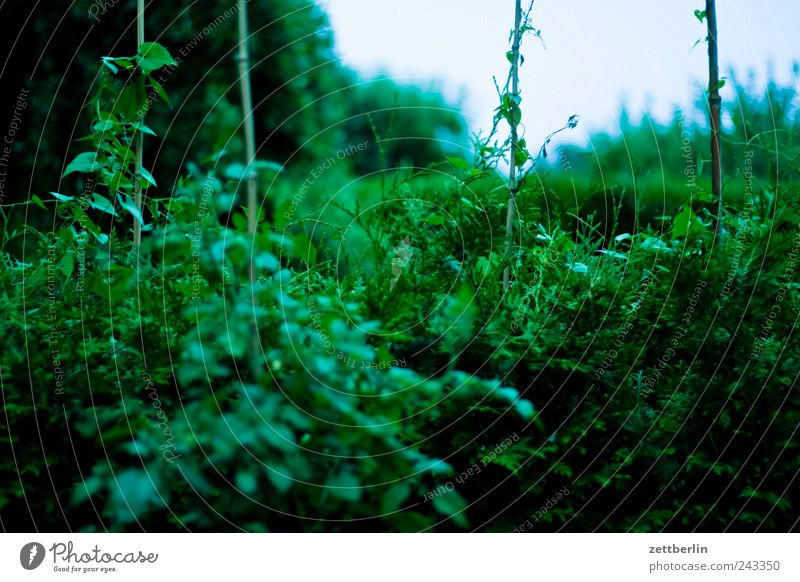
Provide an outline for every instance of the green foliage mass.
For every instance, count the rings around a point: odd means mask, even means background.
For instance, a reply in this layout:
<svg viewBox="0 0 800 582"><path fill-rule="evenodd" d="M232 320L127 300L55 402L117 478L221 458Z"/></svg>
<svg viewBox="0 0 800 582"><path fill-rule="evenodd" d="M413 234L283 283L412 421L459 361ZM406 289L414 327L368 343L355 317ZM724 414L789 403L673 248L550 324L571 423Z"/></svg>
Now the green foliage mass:
<svg viewBox="0 0 800 582"><path fill-rule="evenodd" d="M610 189L662 183L672 202L659 226L598 239L590 221L576 225L546 203L564 184L564 168L537 167L520 186L513 250L506 259L503 239L508 191L498 171L444 151L407 148L393 131L408 110L384 111L390 91L381 79L346 101L376 114L355 116L348 131L355 143L369 144L339 157L340 139L332 137L298 169L281 156L331 121L310 114L293 117L277 103L261 129L291 125L256 166L274 204L273 221L262 215L252 238L236 195L244 171L236 149L220 155L221 137L231 137L221 114L198 140L201 149L171 186L162 184L160 163L153 171L132 165L130 148L136 132L161 135L170 122L160 114L140 116L154 77L172 68L174 53L158 44L105 61L91 101L91 130L63 170L72 183L29 201L51 219L52 229L20 224L3 211L0 382L0 517L5 528L86 531L556 531L786 531L796 526L799 406L796 384L800 201L797 197L796 118L788 105L772 140L766 140L762 102L742 93L744 115L726 135L731 151L726 212L719 234L704 210L713 206L696 157L689 196L683 136L673 125L654 134L664 156L655 164L644 146L635 148L644 176L619 165L621 147L646 137L643 127L627 127L623 139L601 138L594 146ZM256 53L323 25L289 19ZM255 19L309 8L306 2L258 3ZM308 51L289 54L283 68L261 70L278 87ZM137 173L147 182L147 211L142 215L130 200ZM316 93L289 87L283 107L306 108ZM568 150L573 172L592 183L584 152ZM135 219L145 225L142 248L132 246L129 227ZM151 105L154 112L165 109L176 93L166 88ZM315 31L309 42L325 55L331 40ZM689 125L692 152L704 151L697 128ZM205 70L181 62L171 77ZM510 265L514 283L504 293L501 272ZM410 102L448 109L438 96ZM312 111L338 118L343 112L327 105ZM455 136L461 125L439 120ZM429 123L413 115L401 124Z"/></svg>
<svg viewBox="0 0 800 582"><path fill-rule="evenodd" d="M434 91L385 79L363 79L340 63L327 15L311 0L280 0L248 3L250 74L253 89L258 157L288 167L300 184L308 173L342 148L376 138L370 128L370 115L393 146L386 159L387 167L414 164L422 167L468 145L466 126L461 113ZM68 179L65 187L52 184L53 168L61 168L80 151L81 143L69 142L87 133L96 114L85 103L103 81L104 56L135 54L136 0L101 3L93 0L76 0L66 11L38 9L29 20L30 7L21 2L2 7L5 21L26 23L25 35L5 34L6 54L13 54L15 66L4 79L9 89L0 96L1 111L12 111L18 87L29 87L35 106L27 108L14 147L14 165L6 180L7 203L25 201L30 195L57 189L83 188L78 179ZM214 0L166 9L154 7L147 11L147 37L166 47L181 66L157 74L170 104L147 109L149 124L158 129L158 139L146 140L145 159L157 159L157 176L170 191L189 163L208 160L224 151L232 159L243 159L242 119L236 57L238 41L236 1ZM344 160L341 166L358 163L360 171L383 168L375 152L368 157ZM26 220L40 227L47 224L47 216L35 214ZM41 137L59 135L58 141ZM267 202L267 219L273 210ZM394 118L391 133L385 131Z"/></svg>

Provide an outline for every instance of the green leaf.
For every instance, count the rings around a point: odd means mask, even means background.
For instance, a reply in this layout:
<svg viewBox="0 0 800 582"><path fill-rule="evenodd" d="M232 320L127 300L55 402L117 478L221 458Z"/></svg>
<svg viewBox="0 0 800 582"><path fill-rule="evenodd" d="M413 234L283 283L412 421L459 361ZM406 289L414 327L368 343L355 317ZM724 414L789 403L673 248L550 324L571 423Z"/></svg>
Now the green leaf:
<svg viewBox="0 0 800 582"><path fill-rule="evenodd" d="M128 267L117 267L113 272L111 279L96 279L89 288L102 299L109 302L110 305L115 305L129 297L130 291L135 285L136 281L136 276L134 270Z"/></svg>
<svg viewBox="0 0 800 582"><path fill-rule="evenodd" d="M469 527L469 522L464 512L467 507L467 503L460 494L455 491L451 491L433 499L433 507L441 514L452 519L454 523L460 527L465 528Z"/></svg>
<svg viewBox="0 0 800 582"><path fill-rule="evenodd" d="M89 206L101 211L112 215L117 217L117 213L112 203L106 198L100 194L94 193L92 199L89 203Z"/></svg>
<svg viewBox="0 0 800 582"><path fill-rule="evenodd" d="M156 182L154 178L150 172L143 167L139 167L138 170L141 177L145 179L149 184L153 186L157 186Z"/></svg>
<svg viewBox="0 0 800 582"><path fill-rule="evenodd" d="M588 272L588 267L586 264L578 262L574 262L566 265L574 272L583 274Z"/></svg>
<svg viewBox="0 0 800 582"><path fill-rule="evenodd" d="M298 233L294 238L293 243L294 241L295 256L301 259L310 266L316 265L317 257L317 251L308 236L302 233Z"/></svg>
<svg viewBox="0 0 800 582"><path fill-rule="evenodd" d="M281 173L284 169L282 165L274 161L266 160L256 160L253 164L256 170L271 171L277 173Z"/></svg>
<svg viewBox="0 0 800 582"><path fill-rule="evenodd" d="M138 64L142 71L146 74L168 65L175 65L177 64L170 54L167 49L158 43L154 42L145 42L139 47L138 56Z"/></svg>
<svg viewBox="0 0 800 582"><path fill-rule="evenodd" d="M429 472L433 475L452 475L454 472L452 465L440 459L425 459L415 464L414 470L420 472Z"/></svg>
<svg viewBox="0 0 800 582"><path fill-rule="evenodd" d="M107 509L115 523L128 523L144 516L146 512L154 507L163 503L160 498L159 489L159 481L156 474L134 469L128 469L117 474L115 480L108 484L110 492Z"/></svg>
<svg viewBox="0 0 800 582"><path fill-rule="evenodd" d="M130 69L132 65L130 58L124 57L116 57L102 56L101 59L104 65L111 70L112 73L116 74L119 71L118 66L126 69Z"/></svg>
<svg viewBox="0 0 800 582"><path fill-rule="evenodd" d="M411 492L410 486L407 483L403 482L392 485L383 496L381 509L383 513L391 513L397 511L409 496Z"/></svg>
<svg viewBox="0 0 800 582"><path fill-rule="evenodd" d="M223 171L223 176L229 180L242 181L245 177L245 166L240 163L233 163L226 166Z"/></svg>
<svg viewBox="0 0 800 582"><path fill-rule="evenodd" d="M97 154L94 152L84 152L75 157L70 163L62 175L63 177L75 172L90 173L95 171L98 164L96 160Z"/></svg>
<svg viewBox="0 0 800 582"><path fill-rule="evenodd" d="M141 212L132 200L128 197L124 197L119 194L117 196L118 202L121 206L131 214L140 224L144 225L143 217Z"/></svg>
<svg viewBox="0 0 800 582"><path fill-rule="evenodd" d="M157 81L150 79L150 87L162 100L168 104L171 104L167 93L164 89L162 85Z"/></svg>
<svg viewBox="0 0 800 582"><path fill-rule="evenodd" d="M257 488L257 481L254 475L250 472L246 470L241 470L236 473L235 481L238 488L244 493L249 495L255 492Z"/></svg>
<svg viewBox="0 0 800 582"><path fill-rule="evenodd" d="M284 493L290 489L294 482L290 475L288 475L289 471L286 467L279 466L274 468L272 467L268 468L267 473L269 480L280 493Z"/></svg>
<svg viewBox="0 0 800 582"><path fill-rule="evenodd" d="M515 163L517 166L521 166L525 164L529 160L530 156L529 152L523 147L519 147L519 143L517 148L515 148L515 153L514 157L515 159Z"/></svg>
<svg viewBox="0 0 800 582"><path fill-rule="evenodd" d="M62 274L67 278L69 278L73 271L75 265L75 261L73 252L68 251L62 258L58 265L58 267Z"/></svg>
<svg viewBox="0 0 800 582"><path fill-rule="evenodd" d="M100 491L104 483L103 479L98 475L93 475L81 481L79 485L75 486L72 497L72 504L78 505L93 495Z"/></svg>
<svg viewBox="0 0 800 582"><path fill-rule="evenodd" d="M93 130L100 133L112 130L116 124L109 120L108 120L98 122L93 125Z"/></svg>
<svg viewBox="0 0 800 582"><path fill-rule="evenodd" d="M673 220L672 229L672 238L684 238L691 234L698 232L703 227L702 223L698 218L691 210L688 206L684 206L683 211L676 215Z"/></svg>
<svg viewBox="0 0 800 582"><path fill-rule="evenodd" d="M32 195L31 200L34 203L41 208L46 210L46 208L44 204L40 198L36 195Z"/></svg>
<svg viewBox="0 0 800 582"><path fill-rule="evenodd" d="M74 200L74 197L62 195L62 194L55 192L50 192L51 195L58 200L61 201L65 202Z"/></svg>
<svg viewBox="0 0 800 582"><path fill-rule="evenodd" d="M438 214L434 214L432 215L426 216L424 220L429 224L437 226L442 225L446 222L446 217Z"/></svg>
<svg viewBox="0 0 800 582"><path fill-rule="evenodd" d="M74 205L71 205L70 210L72 214L79 224L86 230L96 237L101 235L100 229L88 216L78 203Z"/></svg>
<svg viewBox="0 0 800 582"><path fill-rule="evenodd" d="M138 130L142 132L153 136L157 136L157 134L151 129L142 123L140 122L133 125L134 130Z"/></svg>
<svg viewBox="0 0 800 582"><path fill-rule="evenodd" d="M330 494L344 500L353 502L358 501L361 495L361 488L360 483L357 477L351 473L344 472L326 481L326 485Z"/></svg>
<svg viewBox="0 0 800 582"><path fill-rule="evenodd" d="M238 212L231 215L231 221L235 228L240 231L243 232L247 231L248 226L246 217L242 214Z"/></svg>
<svg viewBox="0 0 800 582"><path fill-rule="evenodd" d="M113 64L112 60L108 57L102 57L102 61L104 65L110 69L112 73L116 74L117 73L119 69Z"/></svg>
<svg viewBox="0 0 800 582"><path fill-rule="evenodd" d="M146 101L146 97L143 86L138 83L134 83L128 85L122 89L114 103L114 111L119 115L128 118L138 118L137 113Z"/></svg>
<svg viewBox="0 0 800 582"><path fill-rule="evenodd" d="M515 409L520 416L526 420L531 420L535 415L535 409L533 405L529 400L521 399L515 403Z"/></svg>
<svg viewBox="0 0 800 582"><path fill-rule="evenodd" d="M694 11L694 15L697 19L698 21L702 23L706 17L708 13L704 10L700 10L698 9Z"/></svg>

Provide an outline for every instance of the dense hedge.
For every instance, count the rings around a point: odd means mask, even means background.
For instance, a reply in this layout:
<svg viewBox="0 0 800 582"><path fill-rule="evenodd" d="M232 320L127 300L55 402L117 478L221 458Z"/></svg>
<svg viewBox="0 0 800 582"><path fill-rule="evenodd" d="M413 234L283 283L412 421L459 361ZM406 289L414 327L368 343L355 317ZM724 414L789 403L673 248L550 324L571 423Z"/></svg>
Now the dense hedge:
<svg viewBox="0 0 800 582"><path fill-rule="evenodd" d="M504 236L508 190L500 173L441 148L390 147L392 135L381 135L400 116L409 131L435 127L457 135L461 123L436 97L424 98L436 123L400 110L353 117L347 141L327 137L299 167L282 166L302 138L332 131L346 111L324 106L319 117L291 115L309 96L297 87L263 121L262 132L294 119L257 165L271 214L251 237L236 195L244 171L236 155L217 151L240 121L231 106L227 125L217 118L174 184L158 186L150 173L145 217L130 203L134 172L127 154L142 121L129 115L147 96L122 86L170 65L170 55L160 50L119 60L95 82L89 125L92 133L66 168L65 179L2 214L0 395L0 522L6 530L155 531L751 531L796 529L799 410L797 317L800 235L794 95L772 87L786 106L767 129L762 101L742 94L727 145L726 215L717 231L701 166L701 130L682 119L656 133L630 125L619 139L603 136L591 149L565 149L561 161L528 174L518 193L515 236L507 257ZM582 191L621 192L650 204L659 197L636 189L640 174L618 162L630 143L649 172L642 185L662 184L662 213L616 230L564 203L563 189L573 173L583 177ZM325 34L313 34L306 50L289 51L279 69L262 70L274 84L325 59L331 47ZM380 110L396 86L382 79L343 98L356 109ZM324 15L314 12L314 21L288 22L269 42L279 43L323 26ZM142 248L132 245L131 220L145 222ZM593 184L590 159L601 165L607 182ZM36 208L51 227L18 218ZM158 113L147 122L158 133L169 121ZM256 20L269 18L270 3L254 10ZM508 264L514 276L504 292L502 271ZM417 107L419 92L398 91ZM182 143L164 158L185 154Z"/></svg>

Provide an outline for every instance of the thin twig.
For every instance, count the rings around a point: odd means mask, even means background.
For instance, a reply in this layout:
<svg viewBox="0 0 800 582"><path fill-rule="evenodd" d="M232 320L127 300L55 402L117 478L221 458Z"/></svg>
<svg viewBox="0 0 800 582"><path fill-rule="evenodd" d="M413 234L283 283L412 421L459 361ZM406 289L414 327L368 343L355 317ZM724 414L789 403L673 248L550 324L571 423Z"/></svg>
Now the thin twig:
<svg viewBox="0 0 800 582"><path fill-rule="evenodd" d="M709 93L708 100L710 113L711 129L712 184L712 193L718 200L717 232L719 232L723 215L723 198L721 190L721 167L720 134L721 125L720 118L721 100L719 92L718 40L716 18L715 0L706 0L706 15L708 34L709 80Z"/></svg>
<svg viewBox="0 0 800 582"><path fill-rule="evenodd" d="M508 206L506 220L506 229L505 252L506 265L503 272L503 291L508 290L510 283L510 260L513 238L513 225L515 210L515 202L517 190L516 154L517 146L517 125L519 120L514 114L518 107L519 83L519 71L520 48L522 33L521 27L522 19L522 13L521 0L516 0L515 13L515 23L513 36L511 76L511 93L514 105L509 116L511 131L510 156L509 189Z"/></svg>
<svg viewBox="0 0 800 582"><path fill-rule="evenodd" d="M143 180L141 173L143 166L143 131L137 131L135 137L136 141L135 145L136 153L136 174L134 198L135 198L135 204L141 216L143 216L142 188ZM144 0L137 0L137 52L139 52L144 41L145 5ZM141 241L141 224L138 220L134 219L134 248L138 257ZM141 85L141 94L144 94L144 77L142 76L138 81Z"/></svg>

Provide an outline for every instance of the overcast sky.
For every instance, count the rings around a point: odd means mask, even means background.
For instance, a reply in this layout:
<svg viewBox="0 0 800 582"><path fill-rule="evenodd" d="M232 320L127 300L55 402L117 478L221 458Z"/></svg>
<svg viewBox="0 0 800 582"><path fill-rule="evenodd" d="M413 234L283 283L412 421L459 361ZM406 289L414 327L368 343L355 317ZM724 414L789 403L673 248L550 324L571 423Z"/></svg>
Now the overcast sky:
<svg viewBox="0 0 800 582"><path fill-rule="evenodd" d="M705 6L702 0L537 0L533 12L534 25L541 30L546 48L534 37L527 36L523 50L526 60L521 72L524 123L533 142L564 123L571 114L579 114L582 122L569 139L583 143L593 130L614 130L621 104L626 104L635 120L645 111L660 121L668 120L675 104L689 105L695 100L698 85L707 83L706 44L692 45L705 34L705 27L696 20L692 11ZM488 128L497 99L491 75L504 79L508 69L505 53L514 10L514 0L329 0L320 2L330 14L342 62L368 75L385 72L396 78L439 83L451 99L461 98L472 129ZM783 83L798 83L791 66L800 59L800 0L718 0L718 12L721 76L730 76L732 70L741 83L753 69L759 87L768 73ZM723 96L732 96L732 83L723 88Z"/></svg>

